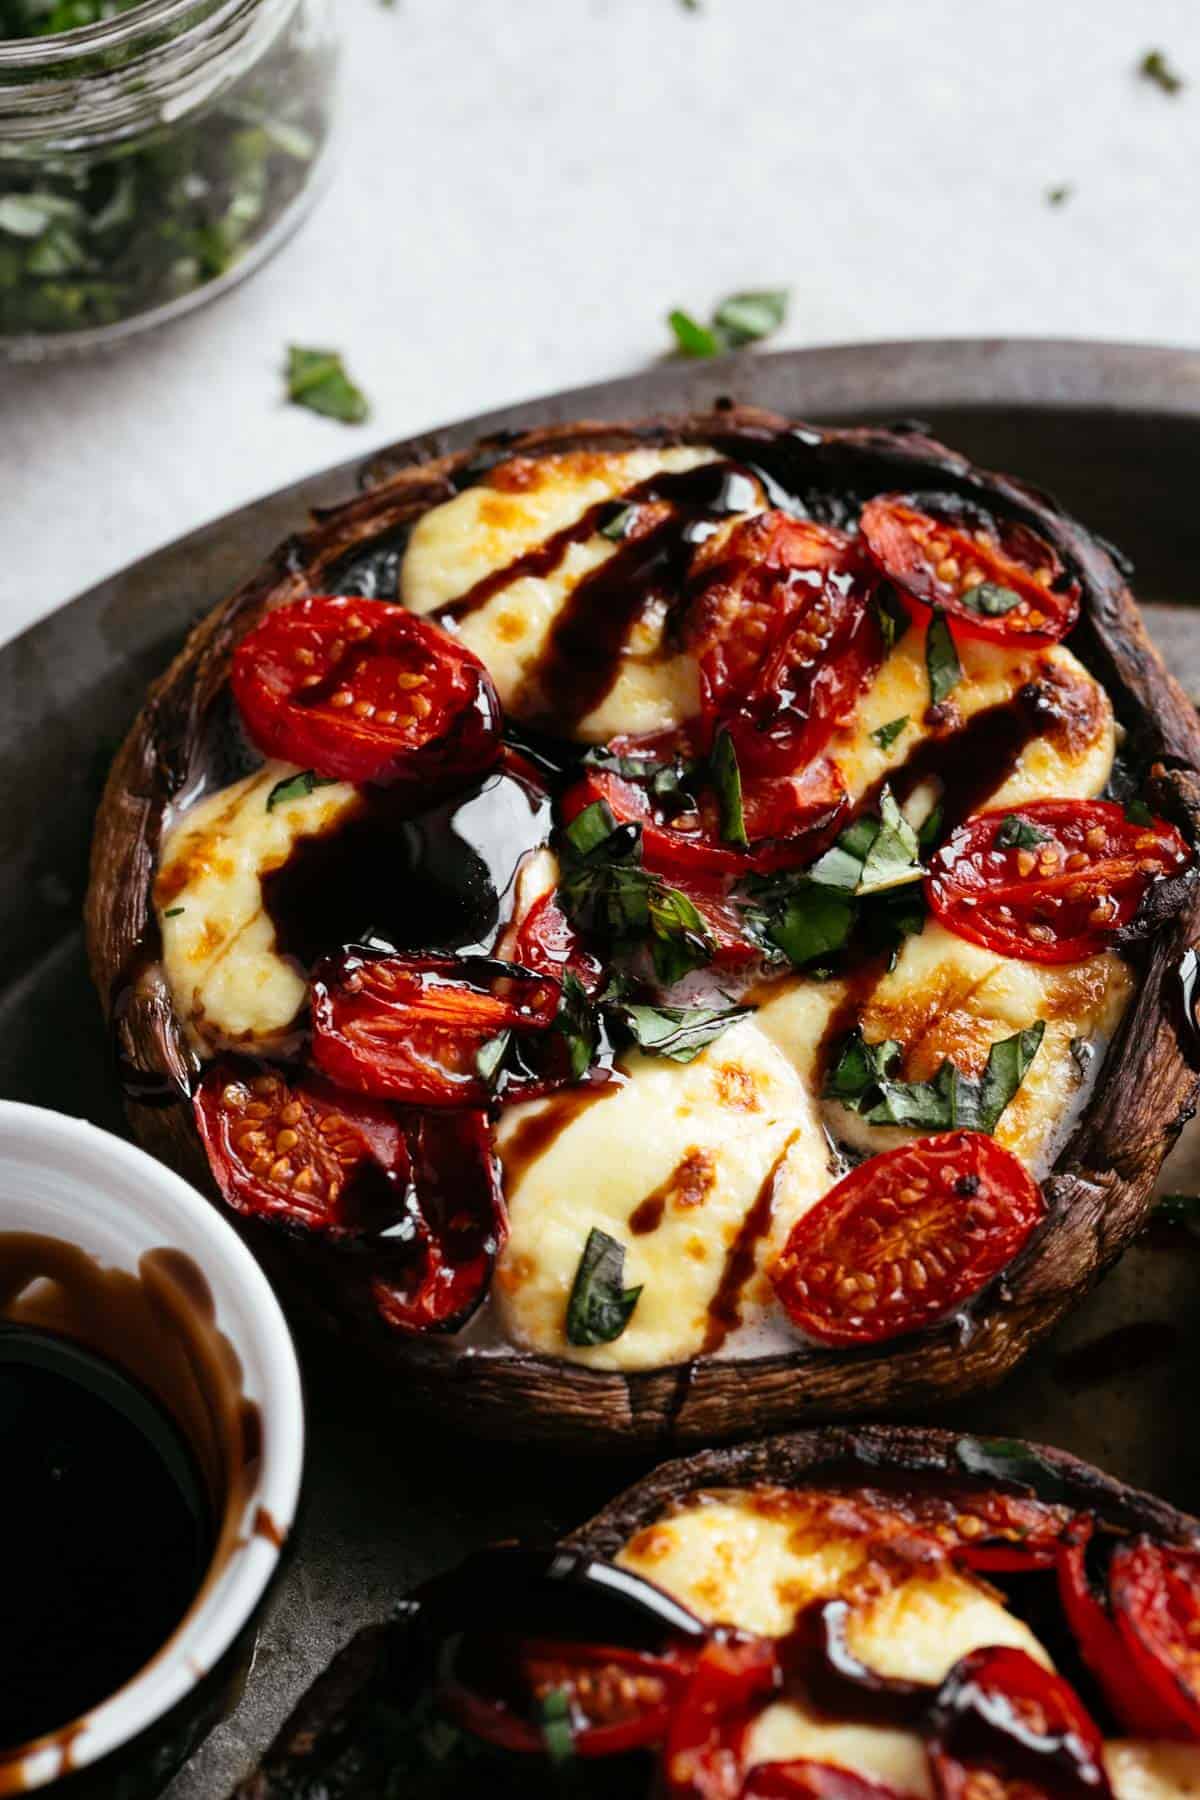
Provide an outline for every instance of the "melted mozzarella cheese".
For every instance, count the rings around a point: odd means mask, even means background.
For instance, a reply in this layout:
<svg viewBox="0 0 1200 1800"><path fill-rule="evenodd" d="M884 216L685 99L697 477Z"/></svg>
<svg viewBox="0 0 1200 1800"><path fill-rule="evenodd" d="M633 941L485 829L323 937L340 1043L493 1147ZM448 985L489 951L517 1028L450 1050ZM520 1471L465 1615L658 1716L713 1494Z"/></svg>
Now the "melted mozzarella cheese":
<svg viewBox="0 0 1200 1800"><path fill-rule="evenodd" d="M267 1054L286 1050L307 1000L307 980L293 961L277 952L274 925L263 906L262 877L285 864L297 840L327 830L359 805L356 789L343 783L324 786L267 810L267 799L276 784L300 772L294 765L270 761L257 773L193 806L164 842L153 896L162 938L163 963L179 1015L194 1047L205 1055L221 1048L252 1048Z"/></svg>
<svg viewBox="0 0 1200 1800"><path fill-rule="evenodd" d="M872 990L855 1019L870 1044L893 1038L902 1046L904 1079L929 1080L947 1057L969 1076L980 1075L992 1044L1042 1020L1047 1028L1038 1052L996 1129L996 1139L1038 1173L1048 1166L1084 1094L1087 1077L1073 1046L1080 1042L1099 1053L1112 1038L1132 994L1132 977L1117 955L1106 951L1078 965L1045 965L1007 958L957 937L931 919L920 935L907 939L894 968ZM817 1049L828 1022L847 996L845 982L816 983L799 978L786 984L755 1016L760 1029L782 1048L807 1084L816 1082ZM825 1116L836 1138L868 1153L882 1151L921 1133L873 1125L835 1102L825 1102Z"/></svg>
<svg viewBox="0 0 1200 1800"><path fill-rule="evenodd" d="M505 1169L511 1233L496 1270L494 1290L506 1331L516 1345L611 1370L663 1366L696 1355L706 1343L710 1306L744 1224L774 1172L769 1221L753 1241L753 1268L740 1294L747 1316L761 1311L770 1297L762 1266L780 1250L794 1221L817 1199L831 1179L828 1143L810 1095L781 1052L746 1018L730 1028L689 1065L633 1053L623 1061L624 1084L572 1111L548 1147L523 1167L521 1139L540 1134L539 1116L562 1101L535 1102L507 1109L497 1127L497 1144ZM569 1345L565 1333L567 1305L583 1249L594 1226L626 1245L625 1285L643 1290L626 1329L613 1344L587 1347Z"/></svg>
<svg viewBox="0 0 1200 1800"><path fill-rule="evenodd" d="M1045 728L1029 740L985 804L1014 805L1045 797L1092 797L1101 791L1110 775L1115 745L1113 711L1104 690L1070 652L1060 646L1039 650L1016 650L960 634L956 641L963 676L931 721L924 623L914 621L855 705L853 718L834 733L829 749L854 799L860 798L909 758L917 744L934 733L956 731L978 714L1007 704L1025 688L1035 687L1046 697ZM872 736L877 730L905 716L909 722L885 749Z"/></svg>
<svg viewBox="0 0 1200 1800"><path fill-rule="evenodd" d="M503 465L488 479L424 515L414 526L401 569L401 599L414 612L429 613L459 598L481 580L509 567L528 551L577 522L594 504L623 494L658 472L686 470L717 459L714 451L703 448L681 447L616 453L578 452ZM552 627L579 581L616 554L621 546L597 532L569 546L561 562L544 574L519 574L457 625L458 636L486 663L506 710L518 717L532 717L553 706L554 696L539 691L534 674ZM663 647L663 617L649 617L634 629L610 693L582 721L573 735L596 743L618 734L649 734L671 729L699 711L698 673L692 657Z"/></svg>
<svg viewBox="0 0 1200 1800"><path fill-rule="evenodd" d="M836 1724L791 1700L772 1704L756 1717L747 1736L745 1752L747 1768L764 1763L809 1760L851 1770L892 1789L898 1794L931 1800L933 1789L924 1742L919 1735L902 1729L860 1724Z"/></svg>
<svg viewBox="0 0 1200 1800"><path fill-rule="evenodd" d="M1168 1741L1115 1740L1105 1746L1104 1758L1105 1768L1117 1800L1200 1800L1200 1745Z"/></svg>

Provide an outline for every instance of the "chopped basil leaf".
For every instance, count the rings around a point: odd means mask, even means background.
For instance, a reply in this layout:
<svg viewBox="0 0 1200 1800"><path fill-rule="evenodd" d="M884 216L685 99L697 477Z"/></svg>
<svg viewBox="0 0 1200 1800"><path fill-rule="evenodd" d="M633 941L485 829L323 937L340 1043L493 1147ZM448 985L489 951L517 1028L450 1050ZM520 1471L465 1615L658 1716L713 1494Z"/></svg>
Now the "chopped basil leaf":
<svg viewBox="0 0 1200 1800"><path fill-rule="evenodd" d="M1145 79L1155 83L1164 93L1174 96L1183 89L1185 81L1170 65L1164 52L1156 48L1145 53L1138 66L1138 73Z"/></svg>
<svg viewBox="0 0 1200 1800"><path fill-rule="evenodd" d="M638 508L632 504L625 504L607 522L599 527L599 534L610 541L619 542L627 536L638 515Z"/></svg>
<svg viewBox="0 0 1200 1800"><path fill-rule="evenodd" d="M962 677L962 670L948 621L941 612L934 614L928 629L926 641L926 660L932 703L937 706L952 692Z"/></svg>
<svg viewBox="0 0 1200 1800"><path fill-rule="evenodd" d="M668 315L668 323L674 334L678 351L685 357L696 358L706 358L718 355L722 348L715 333L695 320L692 316L682 309L674 309Z"/></svg>
<svg viewBox="0 0 1200 1800"><path fill-rule="evenodd" d="M883 750L888 750L909 724L909 714L900 716L873 730L870 735L875 743Z"/></svg>
<svg viewBox="0 0 1200 1800"><path fill-rule="evenodd" d="M874 609L884 646L885 654L889 654L907 631L911 622L908 612L893 589L887 588L874 600Z"/></svg>
<svg viewBox="0 0 1200 1800"><path fill-rule="evenodd" d="M1047 204L1056 207L1063 205L1072 195L1074 191L1073 184L1061 184L1047 189L1045 196Z"/></svg>
<svg viewBox="0 0 1200 1800"><path fill-rule="evenodd" d="M1021 595L1009 587L985 579L973 587L964 590L961 596L962 603L979 613L991 616L1003 616L1021 603Z"/></svg>
<svg viewBox="0 0 1200 1800"><path fill-rule="evenodd" d="M723 727L717 734L710 759L710 772L719 807L721 836L725 842L744 847L748 846L743 807L741 776L735 747L730 732Z"/></svg>
<svg viewBox="0 0 1200 1800"><path fill-rule="evenodd" d="M955 1452L959 1465L969 1474L1003 1481L1031 1489L1045 1502L1069 1501L1071 1497L1060 1472L1035 1450L1018 1440L1009 1438L963 1436L956 1441Z"/></svg>
<svg viewBox="0 0 1200 1800"><path fill-rule="evenodd" d="M504 1031L489 1040L482 1045L476 1055L476 1070L481 1080L490 1086L494 1082L509 1046L512 1036L511 1031Z"/></svg>
<svg viewBox="0 0 1200 1800"><path fill-rule="evenodd" d="M789 303L789 291L784 289L740 293L729 296L719 305L714 314L714 326L723 332L730 348L738 348L769 336L782 325L786 317Z"/></svg>
<svg viewBox="0 0 1200 1800"><path fill-rule="evenodd" d="M569 1343L576 1346L588 1346L613 1342L623 1334L643 1288L625 1289L623 1284L625 1249L622 1244L600 1229L593 1227L590 1231L577 1271L567 1306L566 1334Z"/></svg>
<svg viewBox="0 0 1200 1800"><path fill-rule="evenodd" d="M752 1007L740 1006L718 1009L622 1004L613 1009L639 1046L648 1053L665 1056L677 1062L688 1063L738 1019L753 1011Z"/></svg>
<svg viewBox="0 0 1200 1800"><path fill-rule="evenodd" d="M560 1765L574 1758L575 1750L569 1697L565 1689L557 1688L543 1694L539 1706L539 1730L546 1755L552 1764Z"/></svg>
<svg viewBox="0 0 1200 1800"><path fill-rule="evenodd" d="M1152 826L1154 822L1154 817L1149 807L1145 801L1139 798L1135 798L1126 802L1124 808L1124 815L1127 821L1138 826Z"/></svg>
<svg viewBox="0 0 1200 1800"><path fill-rule="evenodd" d="M647 876L647 904L652 935L651 952L656 974L665 987L711 959L714 947L713 939L696 907L683 893L664 884L655 877Z"/></svg>
<svg viewBox="0 0 1200 1800"><path fill-rule="evenodd" d="M289 346L286 372L287 396L290 402L346 424L361 424L369 415L369 407L365 397L348 375L340 354L334 351Z"/></svg>
<svg viewBox="0 0 1200 1800"><path fill-rule="evenodd" d="M977 1081L963 1075L949 1059L944 1060L932 1081L907 1082L894 1079L892 1074L901 1050L894 1040L868 1045L858 1027L844 1040L827 1081L826 1094L865 1117L869 1125L900 1126L929 1131L963 1128L991 1134L1019 1087L1044 1037L1045 1023L1040 1022L992 1045L984 1072Z"/></svg>
<svg viewBox="0 0 1200 1800"><path fill-rule="evenodd" d="M926 854L935 847L942 830L944 817L944 804L939 800L930 811L918 830L918 846L921 853Z"/></svg>
<svg viewBox="0 0 1200 1800"><path fill-rule="evenodd" d="M845 895L811 881L802 881L793 885L781 909L767 919L764 928L765 937L797 967L804 967L844 948L849 938L856 912L853 901Z"/></svg>
<svg viewBox="0 0 1200 1800"><path fill-rule="evenodd" d="M694 806L694 799L688 785L702 766L699 762L676 757L667 762L657 762L645 756L621 755L601 746L590 749L583 757L584 764L609 770L625 779L638 781L645 784L653 798L669 816Z"/></svg>
<svg viewBox="0 0 1200 1800"><path fill-rule="evenodd" d="M186 909L182 906L177 906L166 910L163 914L163 918L171 918L183 915Z"/></svg>
<svg viewBox="0 0 1200 1800"><path fill-rule="evenodd" d="M881 819L879 828L868 851L856 890L861 895L897 886L920 878L923 874L919 860L919 848L916 832L904 817L889 788L884 787L880 796Z"/></svg>
<svg viewBox="0 0 1200 1800"><path fill-rule="evenodd" d="M602 843L611 837L616 827L612 813L603 801L595 801L582 810L565 828L565 836L573 852L580 857L586 857Z"/></svg>
<svg viewBox="0 0 1200 1800"><path fill-rule="evenodd" d="M591 1065L595 1054L597 1042L597 1028L595 1015L582 983L572 971L568 970L564 975L558 1012L553 1025L567 1040L570 1075L575 1082L581 1080Z"/></svg>
<svg viewBox="0 0 1200 1800"><path fill-rule="evenodd" d="M865 949L870 954L887 955L889 969L894 968L905 937L922 934L926 919L926 910L923 891L919 885L910 884L886 890L863 899L859 909L859 929Z"/></svg>
<svg viewBox="0 0 1200 1800"><path fill-rule="evenodd" d="M1019 815L1010 814L1005 817L997 831L995 841L995 848L1018 848L1031 849L1048 840L1050 835Z"/></svg>
<svg viewBox="0 0 1200 1800"><path fill-rule="evenodd" d="M309 769L282 780L274 785L267 796L266 810L269 814L279 805L309 796L316 788L337 784L331 779L319 777L313 770Z"/></svg>

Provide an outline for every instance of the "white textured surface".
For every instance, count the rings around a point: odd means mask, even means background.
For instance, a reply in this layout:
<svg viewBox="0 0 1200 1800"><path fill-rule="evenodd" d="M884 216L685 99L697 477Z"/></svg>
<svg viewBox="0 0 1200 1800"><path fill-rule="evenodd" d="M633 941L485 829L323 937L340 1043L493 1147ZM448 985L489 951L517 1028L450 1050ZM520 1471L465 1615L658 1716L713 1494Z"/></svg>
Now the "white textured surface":
<svg viewBox="0 0 1200 1800"><path fill-rule="evenodd" d="M795 297L781 345L912 336L1023 334L1198 342L1195 167L1200 156L1200 9L1193 0L1038 0L855 0L831 7L802 0L705 0L697 13L672 0L338 0L347 27L346 102L338 174L315 216L272 265L210 310L110 358L0 372L0 637L7 637L111 571L253 495L409 432L530 395L638 369L666 347L662 315L674 303L702 312L732 287L790 283ZM280 404L280 364L287 340L341 347L375 405L369 425L353 431ZM1158 44L1195 84L1173 100L1133 74L1140 53ZM1075 184L1065 206L1046 205L1047 186Z"/></svg>

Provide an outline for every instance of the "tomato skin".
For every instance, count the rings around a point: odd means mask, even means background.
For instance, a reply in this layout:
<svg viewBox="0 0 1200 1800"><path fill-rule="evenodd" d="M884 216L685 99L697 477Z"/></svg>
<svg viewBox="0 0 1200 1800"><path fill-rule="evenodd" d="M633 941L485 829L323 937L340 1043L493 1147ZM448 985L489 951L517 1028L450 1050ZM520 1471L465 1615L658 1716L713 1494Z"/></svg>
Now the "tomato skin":
<svg viewBox="0 0 1200 1800"><path fill-rule="evenodd" d="M498 1162L493 1152L489 1125L482 1111L418 1114L410 1119L409 1141L411 1164L409 1203L400 1249L402 1267L374 1277L370 1287L379 1317L391 1329L408 1335L459 1329L484 1300L497 1255L507 1239L508 1225Z"/></svg>
<svg viewBox="0 0 1200 1800"><path fill-rule="evenodd" d="M1191 861L1191 851L1178 830L1160 818L1145 826L1130 822L1121 806L1110 801L1043 800L1011 810L997 809L974 815L958 828L933 856L925 886L928 905L948 931L1004 955L1047 964L1076 962L1095 954L1133 920L1152 880L1181 873ZM1042 841L1031 847L996 847L1004 821L1015 816L1041 834Z"/></svg>
<svg viewBox="0 0 1200 1800"><path fill-rule="evenodd" d="M518 1709L522 1696L533 1702L551 1690L567 1693L573 1717L573 1753L587 1759L615 1755L661 1743L666 1733L673 1707L688 1678L696 1655L688 1646L655 1654L614 1646L526 1638L497 1646L502 1661L501 1680L515 1692L491 1695L452 1669L444 1673L438 1687L439 1704L460 1724L494 1746L521 1754L545 1754L541 1730Z"/></svg>
<svg viewBox="0 0 1200 1800"><path fill-rule="evenodd" d="M346 1092L312 1072L289 1078L278 1071L224 1057L207 1068L194 1097L194 1115L214 1178L228 1206L243 1217L333 1241L351 1242L394 1223L403 1214L411 1164L403 1124L391 1110Z"/></svg>
<svg viewBox="0 0 1200 1800"><path fill-rule="evenodd" d="M754 1716L778 1686L780 1675L777 1650L772 1641L754 1638L713 1636L700 1654L690 1680L677 1701L668 1729L662 1760L664 1793L668 1800L738 1800L742 1790L744 1741Z"/></svg>
<svg viewBox="0 0 1200 1800"><path fill-rule="evenodd" d="M959 1661L945 1679L930 1714L929 1762L939 1800L967 1800L980 1792L1010 1795L1016 1800L1086 1800L1108 1800L1110 1791L1103 1765L1103 1742L1098 1728L1069 1684L1042 1666L1022 1649L990 1646L973 1651Z"/></svg>
<svg viewBox="0 0 1200 1800"><path fill-rule="evenodd" d="M1109 1568L1109 1595L1118 1631L1137 1676L1167 1718L1174 1720L1173 1738L1200 1739L1200 1616L1200 1551L1164 1546L1146 1538L1121 1544L1114 1553Z"/></svg>
<svg viewBox="0 0 1200 1800"><path fill-rule="evenodd" d="M319 966L312 983L313 1057L319 1068L344 1087L379 1098L422 1107L487 1106L492 1091L477 1070L476 1059L484 1044L507 1030L545 1030L557 1013L559 986L553 979L508 972L508 965L445 955L411 956L348 952Z"/></svg>
<svg viewBox="0 0 1200 1800"><path fill-rule="evenodd" d="M696 557L682 640L699 659L703 718L708 744L722 722L731 730L744 775L781 775L799 770L819 754L883 659L883 641L869 605L877 583L858 546L846 532L772 510L747 519Z"/></svg>
<svg viewBox="0 0 1200 1800"><path fill-rule="evenodd" d="M1178 1717L1142 1678L1109 1611L1094 1592L1087 1573L1086 1550L1094 1529L1091 1520L1079 1519L1057 1551L1057 1573L1060 1602L1082 1658L1119 1723L1132 1735L1149 1738L1181 1736Z"/></svg>
<svg viewBox="0 0 1200 1800"><path fill-rule="evenodd" d="M920 1139L874 1156L851 1171L798 1220L770 1275L792 1322L820 1343L843 1346L880 1342L930 1326L973 1296L1010 1263L1045 1215L1045 1202L1038 1187L1018 1160L984 1133L958 1131ZM926 1253L936 1261L932 1273L921 1259Z"/></svg>
<svg viewBox="0 0 1200 1800"><path fill-rule="evenodd" d="M702 796L699 810L668 823L658 818L645 787L605 769L592 769L563 797L562 812L567 823L596 800L605 802L617 824L634 823L641 825L643 866L667 879L737 880L750 873L765 873L810 862L828 845L842 821L848 805L846 789L836 765L823 758L791 775L743 782L743 805L749 850L722 842L714 802L709 794Z"/></svg>
<svg viewBox="0 0 1200 1800"><path fill-rule="evenodd" d="M561 983L567 974L573 974L589 997L598 992L604 981L604 970L600 961L585 950L573 925L559 907L554 892L548 892L534 902L516 930L511 960L523 968L553 977Z"/></svg>
<svg viewBox="0 0 1200 1800"><path fill-rule="evenodd" d="M747 1775L741 1791L741 1800L911 1800L903 1791L836 1765L805 1759L795 1759L790 1761L756 1765Z"/></svg>
<svg viewBox="0 0 1200 1800"><path fill-rule="evenodd" d="M428 786L465 780L488 769L499 755L502 712L492 681L480 660L442 629L395 604L350 597L321 596L288 602L271 612L236 646L230 672L231 688L248 733L263 753L313 770L322 778L357 782Z"/></svg>
<svg viewBox="0 0 1200 1800"><path fill-rule="evenodd" d="M893 493L875 497L862 509L859 534L876 566L911 601L949 613L965 635L1020 646L1046 646L1064 638L1078 619L1081 591L1078 581L1069 578L1055 548L1026 525L1001 520L949 496L924 508L907 495ZM1017 594L1021 600L1007 612L990 615L969 605L963 596L982 580Z"/></svg>

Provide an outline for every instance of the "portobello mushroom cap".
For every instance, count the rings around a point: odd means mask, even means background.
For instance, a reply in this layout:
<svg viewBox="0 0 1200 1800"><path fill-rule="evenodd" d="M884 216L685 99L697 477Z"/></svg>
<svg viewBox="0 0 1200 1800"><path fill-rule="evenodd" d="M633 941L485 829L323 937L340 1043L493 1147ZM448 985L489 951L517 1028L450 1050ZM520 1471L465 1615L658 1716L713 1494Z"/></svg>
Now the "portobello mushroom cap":
<svg viewBox="0 0 1200 1800"><path fill-rule="evenodd" d="M964 1458L968 1444L986 1448L988 1442L933 1428L870 1425L805 1431L703 1452L659 1466L562 1541L562 1547L610 1561L628 1540L694 1491L767 1485L787 1488L831 1484L884 1488L909 1472L925 1491L958 1494L991 1489L1031 1492L1019 1479L969 1475ZM385 1792L388 1773L385 1748L371 1722L375 1707L397 1710L413 1700L410 1639L403 1607L395 1620L360 1629L305 1693L255 1771L241 1783L230 1800L293 1800L316 1789L346 1800ZM1004 1453L1018 1470L1025 1458L1048 1490L1041 1495L1078 1510L1088 1510L1119 1530L1149 1533L1169 1544L1194 1547L1200 1542L1200 1522L1157 1498L1118 1481L1066 1452L1005 1438Z"/></svg>
<svg viewBox="0 0 1200 1800"><path fill-rule="evenodd" d="M245 772L229 762L236 731L227 682L232 648L269 608L313 593L334 591L364 557L395 561L411 523L502 460L579 450L705 443L777 476L816 518L845 525L873 493L915 489L973 498L998 516L1026 523L1051 543L1082 590L1082 612L1068 642L1107 690L1124 733L1122 756L1158 809L1195 845L1200 835L1200 723L1153 646L1114 555L1047 496L1011 478L980 471L960 455L919 433L812 427L773 413L733 407L717 412L620 424L589 422L550 426L432 460L379 461L364 472L364 490L282 545L262 571L200 622L146 701L112 768L97 820L86 914L90 967L113 1030L133 1131L146 1147L217 1198L186 1098L194 1071L157 953L152 887L166 810L190 792ZM1162 1161L1193 1110L1200 1082L1200 1040L1181 1000L1180 961L1200 936L1200 899L1193 881L1162 883L1160 916L1135 922L1148 940L1132 944L1138 984L1089 1105L1043 1184L1050 1217L1016 1261L961 1317L909 1337L861 1350L808 1349L625 1373L602 1372L531 1354L466 1355L449 1340L405 1338L331 1305L305 1255L250 1232L255 1247L292 1303L367 1344L402 1374L406 1395L483 1433L612 1448L630 1441L690 1445L793 1422L911 1408L993 1384L1081 1298L1140 1229Z"/></svg>

